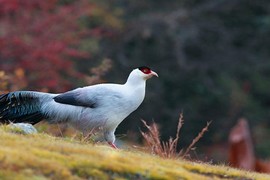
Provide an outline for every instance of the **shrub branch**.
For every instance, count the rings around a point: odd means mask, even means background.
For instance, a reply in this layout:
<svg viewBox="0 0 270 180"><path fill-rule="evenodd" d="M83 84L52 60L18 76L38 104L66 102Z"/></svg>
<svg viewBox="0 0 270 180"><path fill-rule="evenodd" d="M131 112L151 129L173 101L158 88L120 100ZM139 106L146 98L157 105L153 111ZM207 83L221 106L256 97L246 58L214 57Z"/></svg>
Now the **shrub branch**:
<svg viewBox="0 0 270 180"><path fill-rule="evenodd" d="M183 149L181 149L178 153L177 149L179 140L180 140L180 132L183 125L184 124L183 113L181 113L179 117L175 138L170 137L169 140L165 141L161 141L160 138L160 133L158 127L159 126L155 123L148 125L145 120L141 120L145 127L147 128L148 132L145 132L141 131L141 133L146 143L152 154L155 154L165 158L175 158L179 157L186 158L188 155L191 149L194 148L195 144L200 140L208 129L211 122L207 122L207 124L198 134L193 140L186 150L185 150L183 154Z"/></svg>

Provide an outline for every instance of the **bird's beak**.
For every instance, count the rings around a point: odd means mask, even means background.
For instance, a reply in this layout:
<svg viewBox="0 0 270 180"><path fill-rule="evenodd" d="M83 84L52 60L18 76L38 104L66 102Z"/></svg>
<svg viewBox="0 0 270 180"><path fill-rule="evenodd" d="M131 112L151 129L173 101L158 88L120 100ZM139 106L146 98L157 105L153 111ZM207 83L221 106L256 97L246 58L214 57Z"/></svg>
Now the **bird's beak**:
<svg viewBox="0 0 270 180"><path fill-rule="evenodd" d="M151 71L151 74L154 76L159 77L157 73L153 71Z"/></svg>

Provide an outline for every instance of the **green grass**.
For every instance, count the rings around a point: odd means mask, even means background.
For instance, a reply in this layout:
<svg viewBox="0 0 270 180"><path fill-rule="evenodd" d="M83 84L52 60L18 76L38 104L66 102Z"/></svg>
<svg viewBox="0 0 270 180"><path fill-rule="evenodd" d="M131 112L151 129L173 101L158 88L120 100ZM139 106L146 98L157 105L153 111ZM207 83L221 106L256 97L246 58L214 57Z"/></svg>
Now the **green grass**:
<svg viewBox="0 0 270 180"><path fill-rule="evenodd" d="M179 159L177 160L165 159L135 150L115 150L106 145L93 145L66 138L58 138L45 134L40 133L32 135L25 135L9 129L5 126L0 128L0 179L10 179L14 180L33 179L39 180L48 179L100 179L193 179L238 179L236 180L245 179L270 179L269 175L248 172L235 169L224 166L215 166L202 163L195 163Z"/></svg>

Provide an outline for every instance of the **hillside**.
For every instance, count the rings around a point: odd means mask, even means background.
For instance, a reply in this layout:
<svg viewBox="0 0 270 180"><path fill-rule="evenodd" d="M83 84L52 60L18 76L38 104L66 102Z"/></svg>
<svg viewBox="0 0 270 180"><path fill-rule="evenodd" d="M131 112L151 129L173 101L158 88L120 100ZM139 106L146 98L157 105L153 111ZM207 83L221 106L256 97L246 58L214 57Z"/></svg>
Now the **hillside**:
<svg viewBox="0 0 270 180"><path fill-rule="evenodd" d="M247 180L252 179L270 179L269 175L247 172L234 169L224 166L216 166L200 163L195 163L182 160L175 160L163 159L158 157L134 150L115 150L105 145L93 145L88 143L84 143L66 138L58 138L50 136L46 134L40 133L32 135L25 135L5 127L0 127L0 179L34 179L38 180L49 179L135 179L224 179L243 179Z"/></svg>

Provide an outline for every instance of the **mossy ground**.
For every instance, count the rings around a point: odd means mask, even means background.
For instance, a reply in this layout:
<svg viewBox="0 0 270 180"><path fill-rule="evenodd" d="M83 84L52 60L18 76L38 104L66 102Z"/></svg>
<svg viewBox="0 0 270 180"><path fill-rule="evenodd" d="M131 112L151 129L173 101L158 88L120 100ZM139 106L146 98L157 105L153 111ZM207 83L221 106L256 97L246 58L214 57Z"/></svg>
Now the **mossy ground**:
<svg viewBox="0 0 270 180"><path fill-rule="evenodd" d="M165 159L135 150L115 150L106 145L94 145L87 143L83 143L75 140L64 138L58 138L45 134L41 133L30 135L21 134L4 126L0 128L0 179L10 179L14 180L33 179L39 180L48 179L100 179L193 179L227 179L247 180L250 179L270 179L269 175L237 170L224 166L215 166L202 163L197 163L180 160L175 160Z"/></svg>

